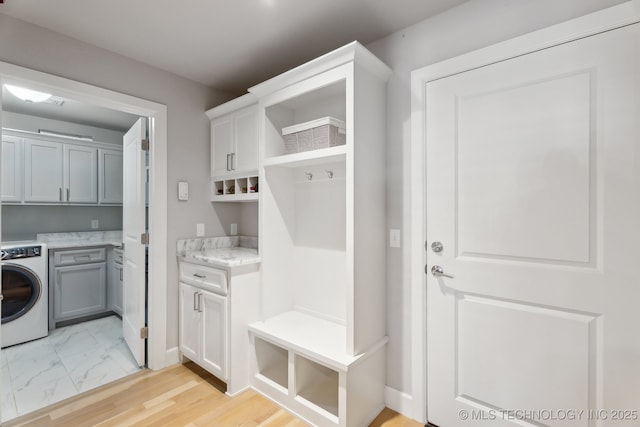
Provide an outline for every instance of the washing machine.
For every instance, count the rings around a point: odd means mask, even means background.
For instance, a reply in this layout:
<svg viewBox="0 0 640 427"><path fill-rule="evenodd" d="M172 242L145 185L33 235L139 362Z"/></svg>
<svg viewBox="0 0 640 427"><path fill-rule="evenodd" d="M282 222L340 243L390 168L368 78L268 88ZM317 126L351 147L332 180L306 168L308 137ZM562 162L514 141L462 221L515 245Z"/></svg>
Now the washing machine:
<svg viewBox="0 0 640 427"><path fill-rule="evenodd" d="M1 348L30 341L47 336L48 332L48 257L46 245L35 242L3 242L1 248L2 301L1 332Z"/></svg>

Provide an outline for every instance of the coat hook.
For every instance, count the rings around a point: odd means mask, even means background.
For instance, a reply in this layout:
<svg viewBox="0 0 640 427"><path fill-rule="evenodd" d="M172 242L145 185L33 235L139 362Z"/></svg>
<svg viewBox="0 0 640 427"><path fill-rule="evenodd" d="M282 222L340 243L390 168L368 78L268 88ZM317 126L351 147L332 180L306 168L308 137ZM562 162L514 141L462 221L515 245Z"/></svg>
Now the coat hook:
<svg viewBox="0 0 640 427"><path fill-rule="evenodd" d="M334 175L333 171L329 170L327 170L325 169L326 172L329 179L332 179L333 177L333 173Z"/></svg>
<svg viewBox="0 0 640 427"><path fill-rule="evenodd" d="M308 180L312 180L313 176L313 174L309 172L304 171L306 172L305 173L307 177Z"/></svg>

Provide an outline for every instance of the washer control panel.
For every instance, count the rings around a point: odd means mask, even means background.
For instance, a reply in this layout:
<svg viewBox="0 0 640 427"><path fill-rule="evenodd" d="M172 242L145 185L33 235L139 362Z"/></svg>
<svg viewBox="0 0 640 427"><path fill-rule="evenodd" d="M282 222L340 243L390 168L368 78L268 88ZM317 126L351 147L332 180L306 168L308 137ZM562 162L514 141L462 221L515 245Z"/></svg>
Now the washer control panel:
<svg viewBox="0 0 640 427"><path fill-rule="evenodd" d="M6 260L26 258L37 257L41 256L41 246L27 246L23 247L19 247L3 249L1 251L1 259Z"/></svg>

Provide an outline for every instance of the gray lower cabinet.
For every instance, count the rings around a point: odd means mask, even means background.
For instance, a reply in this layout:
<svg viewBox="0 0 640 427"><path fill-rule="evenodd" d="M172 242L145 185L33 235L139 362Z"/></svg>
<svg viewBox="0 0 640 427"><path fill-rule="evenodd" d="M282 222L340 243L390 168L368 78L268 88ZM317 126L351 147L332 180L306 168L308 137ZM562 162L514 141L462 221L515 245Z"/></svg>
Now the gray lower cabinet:
<svg viewBox="0 0 640 427"><path fill-rule="evenodd" d="M112 272L111 289L111 307L114 312L122 316L123 287L123 268L122 264L114 263Z"/></svg>
<svg viewBox="0 0 640 427"><path fill-rule="evenodd" d="M53 271L53 321L58 322L87 316L104 312L108 310L107 295L107 279L106 262L104 248L67 251L55 251L53 258L54 262Z"/></svg>

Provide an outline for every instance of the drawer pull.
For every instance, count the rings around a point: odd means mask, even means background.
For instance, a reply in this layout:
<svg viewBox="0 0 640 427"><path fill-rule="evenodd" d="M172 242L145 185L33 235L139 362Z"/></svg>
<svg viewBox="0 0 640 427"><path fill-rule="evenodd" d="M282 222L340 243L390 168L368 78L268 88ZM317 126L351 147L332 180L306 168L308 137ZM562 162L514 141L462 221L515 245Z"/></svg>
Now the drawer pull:
<svg viewBox="0 0 640 427"><path fill-rule="evenodd" d="M91 260L91 256L89 255L76 255L75 257L74 255L74 260L77 261L87 260Z"/></svg>
<svg viewBox="0 0 640 427"><path fill-rule="evenodd" d="M198 274L199 273L194 273L193 276L198 278L202 279L206 278L206 275Z"/></svg>

